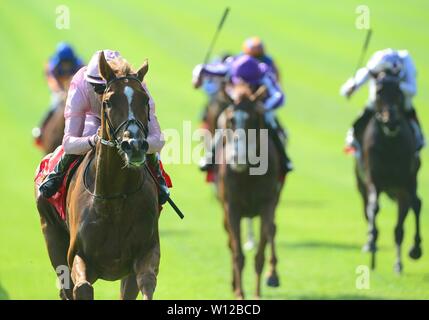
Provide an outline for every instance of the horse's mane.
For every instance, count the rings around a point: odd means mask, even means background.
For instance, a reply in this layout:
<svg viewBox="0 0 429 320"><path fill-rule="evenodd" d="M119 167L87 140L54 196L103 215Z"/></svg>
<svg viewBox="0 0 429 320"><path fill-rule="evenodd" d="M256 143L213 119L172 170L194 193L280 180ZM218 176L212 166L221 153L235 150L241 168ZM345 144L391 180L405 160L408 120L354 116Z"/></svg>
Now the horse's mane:
<svg viewBox="0 0 429 320"><path fill-rule="evenodd" d="M129 75L135 73L132 69L130 64L129 64L127 60L121 57L118 57L108 62L110 66L114 72L117 77L120 77Z"/></svg>

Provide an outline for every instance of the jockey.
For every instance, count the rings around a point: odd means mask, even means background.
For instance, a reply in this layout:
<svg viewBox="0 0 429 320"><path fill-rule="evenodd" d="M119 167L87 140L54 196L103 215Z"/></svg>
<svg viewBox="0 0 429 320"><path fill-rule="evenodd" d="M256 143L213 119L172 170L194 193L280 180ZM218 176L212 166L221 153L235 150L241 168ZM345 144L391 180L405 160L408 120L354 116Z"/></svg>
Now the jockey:
<svg viewBox="0 0 429 320"><path fill-rule="evenodd" d="M340 93L348 98L369 80L370 82L369 100L361 116L354 122L353 127L349 130L346 140L346 150L353 150L359 147L359 141L367 125L374 114L374 108L376 97L376 77L381 72L398 77L400 81L400 88L405 98L404 105L406 115L415 134L417 151L421 150L425 144L424 138L416 112L413 106L412 99L415 95L417 91L416 82L416 69L413 61L407 50L401 50L386 49L375 52L365 67L358 70L355 76L349 79L341 88Z"/></svg>
<svg viewBox="0 0 429 320"><path fill-rule="evenodd" d="M100 125L100 114L102 106L101 102L102 96L106 88L106 81L102 79L99 73L99 50L92 57L87 67L83 67L76 73L71 82L65 109L65 129L63 141L64 154L52 173L48 175L44 182L39 189L42 195L46 198L53 196L58 190L61 185L64 176L71 163L81 155L85 155L89 151L95 146L99 138L98 133L98 129ZM149 146L147 153L149 163L155 172L160 185L159 196L159 200L160 204L165 204L169 195L169 191L161 171L158 154L161 150L165 143L155 112L155 104L145 84L143 84L144 90L148 93L150 110L149 133L147 139ZM117 60L123 60L118 51L104 50L104 54L108 63Z"/></svg>
<svg viewBox="0 0 429 320"><path fill-rule="evenodd" d="M228 59L223 63L203 65L198 65L194 68L193 75L193 83L195 88L199 88L205 76L219 77L227 80L227 85L234 85L245 81L255 92L260 86L265 86L267 90L267 95L263 101L265 110L264 118L268 129L275 145L280 153L282 162L282 171L286 173L293 170L292 164L286 153L282 137L284 133L275 116L275 110L284 104L285 95L279 86L274 75L269 67L265 64L248 55L239 55L239 56ZM210 154L207 154L202 161L201 166L201 171L208 171L212 169L214 165L214 151ZM228 92L228 86L225 91Z"/></svg>
<svg viewBox="0 0 429 320"><path fill-rule="evenodd" d="M51 92L51 104L49 110L43 118L39 128L35 128L33 132L35 138L39 138L41 134L41 130L48 121L62 100L62 95L66 94L72 77L83 65L83 61L76 55L72 47L66 43L62 42L57 45L55 53L50 58L45 67L45 74L50 92Z"/></svg>
<svg viewBox="0 0 429 320"><path fill-rule="evenodd" d="M269 66L272 70L275 75L276 75L277 81L280 81L280 77L278 69L275 64L274 60L270 56L265 53L265 47L263 43L259 37L250 37L243 42L242 49L243 53L251 56L255 58Z"/></svg>
<svg viewBox="0 0 429 320"><path fill-rule="evenodd" d="M223 83L223 78L206 76L202 81L201 87L204 92L208 98L208 102L205 103L201 117L201 120L205 123L207 122L208 110L211 102L216 99L217 95L221 88ZM220 63L224 63L233 56L225 52L222 57L213 59L210 64Z"/></svg>
<svg viewBox="0 0 429 320"><path fill-rule="evenodd" d="M204 77L203 81L201 86L203 90L207 95L207 96L212 97L216 95L216 94L219 90L222 81L223 80L218 78L220 77ZM220 63L224 63L233 56L231 55L226 53L220 58L216 58L211 61L210 64Z"/></svg>

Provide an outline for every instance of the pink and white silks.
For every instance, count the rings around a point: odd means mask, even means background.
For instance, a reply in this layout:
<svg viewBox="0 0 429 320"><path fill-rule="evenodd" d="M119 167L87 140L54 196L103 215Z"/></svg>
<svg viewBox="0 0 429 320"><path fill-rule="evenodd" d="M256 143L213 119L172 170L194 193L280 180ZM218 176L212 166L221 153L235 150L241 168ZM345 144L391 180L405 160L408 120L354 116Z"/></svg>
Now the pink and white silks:
<svg viewBox="0 0 429 320"><path fill-rule="evenodd" d="M89 141L93 141L100 125L100 114L102 105L100 99L91 86L85 79L85 75L86 67L82 67L74 76L71 82L66 103L64 115L65 119L65 127L63 141L63 146L65 153L80 155L87 153L92 148ZM148 153L151 154L160 152L165 143L155 112L155 103L145 84L142 84L150 99L149 102L150 110L149 114L150 118L149 124L149 131L147 139L149 146Z"/></svg>

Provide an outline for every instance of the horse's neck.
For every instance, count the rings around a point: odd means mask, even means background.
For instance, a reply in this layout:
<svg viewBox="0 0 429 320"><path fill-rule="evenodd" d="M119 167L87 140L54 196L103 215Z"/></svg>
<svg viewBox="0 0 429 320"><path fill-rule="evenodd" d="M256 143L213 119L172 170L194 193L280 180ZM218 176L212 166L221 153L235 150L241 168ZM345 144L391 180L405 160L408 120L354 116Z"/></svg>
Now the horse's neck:
<svg viewBox="0 0 429 320"><path fill-rule="evenodd" d="M107 197L120 194L126 194L135 189L139 182L140 176L136 171L128 168L124 168L124 162L121 156L120 156L116 147L111 147L98 143L96 152L95 171L95 183L94 194ZM107 140L107 135L102 128L102 137Z"/></svg>

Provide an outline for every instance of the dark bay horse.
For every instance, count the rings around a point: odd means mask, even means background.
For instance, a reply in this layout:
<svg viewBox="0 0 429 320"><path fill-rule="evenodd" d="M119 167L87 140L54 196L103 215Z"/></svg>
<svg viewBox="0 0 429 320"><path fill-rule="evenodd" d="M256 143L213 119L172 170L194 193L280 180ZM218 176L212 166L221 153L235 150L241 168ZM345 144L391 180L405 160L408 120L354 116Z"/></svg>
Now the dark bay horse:
<svg viewBox="0 0 429 320"><path fill-rule="evenodd" d="M148 144L146 140L149 113L148 96L142 87L142 81L148 70L147 61L137 73L133 73L127 63L122 60L113 67L106 62L103 52L99 59L100 73L107 82L107 88L102 97L103 103L99 133L100 138L94 151L87 154L70 183L67 196L67 221L60 220L53 207L42 196L37 196L37 206L40 214L42 227L52 265L56 271L59 266L68 266L71 270L70 280L74 287L64 288L60 291L62 298L75 299L93 299L93 284L98 278L111 281L121 279L121 299L135 299L141 290L144 299L152 299L156 284L160 258L160 249L158 227L159 214L157 188L149 173L145 163Z"/></svg>
<svg viewBox="0 0 429 320"><path fill-rule="evenodd" d="M263 108L259 101L263 93L263 89L253 94L247 86L239 87L235 89L237 97L231 106L227 108L221 116L224 122L223 127L232 130L255 130L258 137L265 133L267 138L263 146L261 140L257 138L255 143L247 143L242 141L243 136L227 141L223 149L226 157L218 167L218 177L217 182L218 196L224 211L224 226L229 238L228 244L232 254L233 274L232 284L234 293L238 299L244 299L244 293L242 283L242 272L244 265L244 258L240 236L240 222L242 218L251 218L259 216L261 220L260 231L260 237L255 258L256 280L255 298L259 298L261 294L261 275L265 261L264 253L266 245L270 244L271 248L270 267L268 272L267 285L274 287L279 286L279 280L276 268L277 260L274 240L276 231L275 218L275 211L283 185L279 180L281 169L279 155L274 145L268 136L268 130L264 131ZM239 153L244 152L248 154L253 153L266 157L267 165L265 173L256 175L250 174L252 165L250 161L240 163L227 161L229 150L234 157L242 157Z"/></svg>
<svg viewBox="0 0 429 320"><path fill-rule="evenodd" d="M377 90L375 106L375 116L368 125L363 135L361 159L356 162L355 171L359 190L363 199L365 210L365 216L368 222L368 242L364 248L371 253L371 268L375 269L376 261L375 257L378 232L376 224L376 216L379 210L379 195L383 192L398 203L398 216L394 234L397 258L394 267L395 271L399 273L402 271L401 246L404 235L404 222L410 208L412 208L415 215L416 231L414 239L414 244L409 253L411 259L418 259L422 255L420 229L420 219L421 201L417 194L417 175L420 165L420 160L416 152L414 135L403 111L404 98L396 78L382 74L377 78Z"/></svg>

